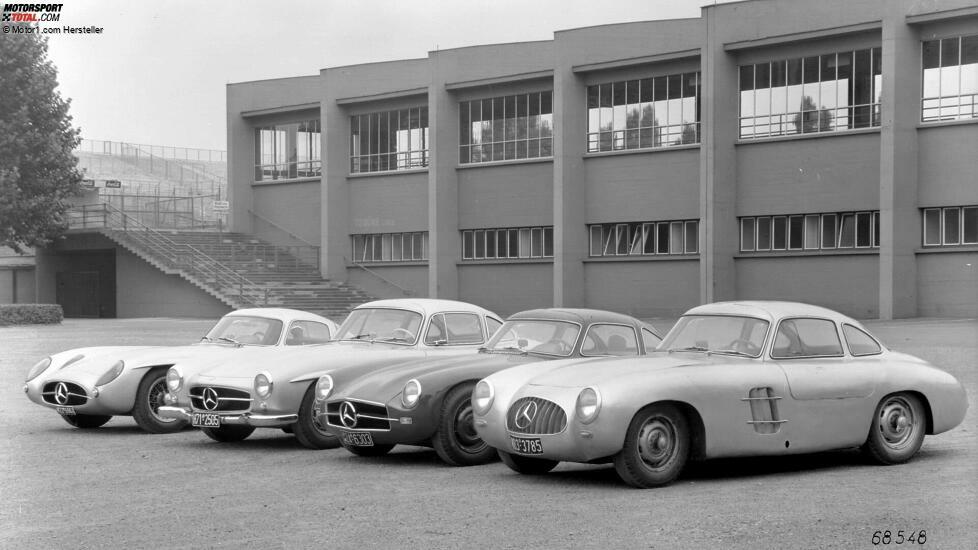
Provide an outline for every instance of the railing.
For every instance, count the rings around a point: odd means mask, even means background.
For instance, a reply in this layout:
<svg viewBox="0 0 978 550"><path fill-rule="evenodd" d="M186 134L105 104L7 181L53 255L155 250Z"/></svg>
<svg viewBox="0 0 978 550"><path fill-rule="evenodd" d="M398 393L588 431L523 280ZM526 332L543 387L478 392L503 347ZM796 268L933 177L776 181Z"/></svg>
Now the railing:
<svg viewBox="0 0 978 550"><path fill-rule="evenodd" d="M358 263L352 263L344 257L344 262L351 266L356 267L392 286L398 289L406 296L412 296L416 293L413 291L401 286L394 282L384 277L375 271L370 269L363 265Z"/></svg>
<svg viewBox="0 0 978 550"><path fill-rule="evenodd" d="M315 270L318 274L319 256L319 247L309 246L282 246L259 243L227 242L219 242L212 244L202 243L194 245L196 248L209 255L231 264L262 264L275 269L291 268L299 270Z"/></svg>
<svg viewBox="0 0 978 550"><path fill-rule="evenodd" d="M110 193L109 190L100 190L99 200L139 220L143 225L156 229L193 230L217 230L222 226L213 215L212 204L219 197L215 195L197 195L185 196L153 194Z"/></svg>
<svg viewBox="0 0 978 550"><path fill-rule="evenodd" d="M105 203L96 205L85 205L73 208L68 211L68 221L69 229L102 228L116 231L115 237L134 243L141 248L151 250L151 254L154 258L170 268L182 271L214 287L222 293L236 297L241 304L255 306L267 304L268 294L266 289L224 266L218 261L194 246L175 242L159 232L142 224L138 220Z"/></svg>
<svg viewBox="0 0 978 550"><path fill-rule="evenodd" d="M86 153L80 156L79 165L91 176L98 177L98 174L113 174L113 179L119 179L115 174L122 175L133 171L152 174L169 181L185 184L191 183L197 187L210 185L221 191L226 187L226 154L222 151L198 150L179 148L173 148L94 140L83 140L76 153ZM182 156L176 153L183 152Z"/></svg>
<svg viewBox="0 0 978 550"><path fill-rule="evenodd" d="M267 218L252 210L247 210L254 218L283 233L294 240L304 243L304 245L283 247L291 251L295 248L298 252L297 256L307 263L309 263L318 270L320 263L320 247L313 244Z"/></svg>

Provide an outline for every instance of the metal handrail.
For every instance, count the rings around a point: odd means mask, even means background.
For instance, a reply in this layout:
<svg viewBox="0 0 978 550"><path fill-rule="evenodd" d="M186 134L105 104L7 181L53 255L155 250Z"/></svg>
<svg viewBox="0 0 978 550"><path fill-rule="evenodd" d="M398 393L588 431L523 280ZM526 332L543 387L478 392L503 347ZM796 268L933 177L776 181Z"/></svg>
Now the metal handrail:
<svg viewBox="0 0 978 550"><path fill-rule="evenodd" d="M345 263L361 269L366 272L374 276L392 286L402 291L405 296L413 296L415 292L404 287L403 287L361 264L354 262L349 262L346 257L343 257Z"/></svg>
<svg viewBox="0 0 978 550"><path fill-rule="evenodd" d="M255 217L261 220L271 226L285 233L289 236L309 246L319 248L313 243L309 242L281 226L269 219L250 209L247 211Z"/></svg>
<svg viewBox="0 0 978 550"><path fill-rule="evenodd" d="M186 272L199 278L206 284L211 281L219 288L237 289L237 297L246 305L267 305L268 290L230 269L192 245L175 242L156 230L142 224L135 218L110 205L104 203L96 205L83 205L69 210L69 228L102 228L118 231L117 235L150 249L154 257L171 268ZM81 225L78 224L78 209L81 209Z"/></svg>

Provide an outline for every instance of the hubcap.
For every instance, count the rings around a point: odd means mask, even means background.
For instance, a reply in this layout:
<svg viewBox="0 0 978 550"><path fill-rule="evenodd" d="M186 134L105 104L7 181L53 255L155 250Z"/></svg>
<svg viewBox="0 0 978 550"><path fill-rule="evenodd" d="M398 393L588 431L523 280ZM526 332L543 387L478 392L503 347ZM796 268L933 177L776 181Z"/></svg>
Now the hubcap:
<svg viewBox="0 0 978 550"><path fill-rule="evenodd" d="M469 452L478 452L487 445L479 438L474 426L474 422L471 404L467 403L458 409L455 416L454 429L455 438L460 446L465 450Z"/></svg>
<svg viewBox="0 0 978 550"><path fill-rule="evenodd" d="M166 393L166 384L165 377L162 377L155 382L150 389L148 399L150 410L155 420L164 423L170 423L176 420L172 418L166 418L159 415L159 409L164 403L164 397Z"/></svg>
<svg viewBox="0 0 978 550"><path fill-rule="evenodd" d="M676 452L676 443L677 439L675 426L667 418L655 417L646 422L639 434L638 440L639 456L645 464L654 469L662 468L673 458Z"/></svg>
<svg viewBox="0 0 978 550"><path fill-rule="evenodd" d="M913 409L909 402L902 397L894 397L885 403L881 409L878 421L878 426L884 442L888 446L895 449L905 447L915 434L916 422Z"/></svg>

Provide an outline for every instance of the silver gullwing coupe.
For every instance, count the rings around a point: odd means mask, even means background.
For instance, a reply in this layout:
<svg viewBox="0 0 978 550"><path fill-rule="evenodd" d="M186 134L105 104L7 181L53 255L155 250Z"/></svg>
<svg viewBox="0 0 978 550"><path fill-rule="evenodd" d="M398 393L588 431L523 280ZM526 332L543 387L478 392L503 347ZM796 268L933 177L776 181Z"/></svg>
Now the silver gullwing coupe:
<svg viewBox="0 0 978 550"><path fill-rule="evenodd" d="M857 321L828 309L798 303L749 301L710 304L694 308L682 316L654 353L647 357L567 360L535 363L501 371L478 382L473 393L474 424L479 437L495 448L506 465L523 474L545 474L561 461L588 463L613 462L618 476L632 486L644 488L666 485L676 479L689 459L806 453L860 446L874 463L895 464L909 460L920 449L925 435L945 432L962 423L969 404L963 387L953 376L916 357L887 349Z"/></svg>
<svg viewBox="0 0 978 550"><path fill-rule="evenodd" d="M44 358L30 369L23 389L31 401L54 410L69 424L78 428L98 428L117 415L131 415L142 429L151 433L168 433L178 431L186 426L187 422L161 417L159 411L166 390L165 377L168 368L178 361L194 358L199 365L206 365L225 357L232 359L255 347L284 347L328 341L338 328L333 321L308 312L281 308L257 308L236 310L222 317L199 343L182 346L109 346L72 349Z"/></svg>
<svg viewBox="0 0 978 550"><path fill-rule="evenodd" d="M332 342L276 353L257 349L202 370L192 361L175 364L167 373L168 392L160 409L161 416L188 421L217 442L243 441L258 428L278 428L294 435L300 444L313 450L340 446L340 441L315 419L315 385L320 376L341 369L371 369L412 360L462 354L475 354L502 323L497 315L476 305L457 301L433 299L394 299L369 302L356 307L339 328Z"/></svg>

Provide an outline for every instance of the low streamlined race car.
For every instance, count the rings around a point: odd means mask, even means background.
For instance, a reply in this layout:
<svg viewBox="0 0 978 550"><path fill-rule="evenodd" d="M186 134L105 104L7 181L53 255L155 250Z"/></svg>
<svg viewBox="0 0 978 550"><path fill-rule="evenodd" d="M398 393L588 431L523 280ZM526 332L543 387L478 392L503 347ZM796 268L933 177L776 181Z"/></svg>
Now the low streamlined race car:
<svg viewBox="0 0 978 550"><path fill-rule="evenodd" d="M369 302L355 308L337 331L335 340L329 343L275 354L257 350L204 370L193 362L177 363L167 373L168 393L160 410L161 416L188 421L216 441L237 441L248 437L257 427L280 428L293 434L303 446L314 449L336 447L340 442L314 419L314 386L320 376L336 369L369 369L418 358L465 353L473 354L503 322L496 315L480 307L462 302L432 299L398 299Z"/></svg>
<svg viewBox="0 0 978 550"><path fill-rule="evenodd" d="M186 426L186 422L160 416L159 411L166 389L165 378L167 370L173 363L193 358L196 365L205 366L224 358L233 359L253 347L284 347L328 341L338 328L334 321L309 313L292 309L260 308L236 310L226 315L197 344L182 346L114 346L73 349L44 358L30 369L23 390L33 402L56 410L67 423L79 428L95 428L103 425L114 415L131 415L142 429L152 433L167 433L177 431Z"/></svg>
<svg viewBox="0 0 978 550"><path fill-rule="evenodd" d="M496 457L496 451L476 436L472 421L471 394L476 381L502 369L538 361L571 357L642 355L659 344L660 338L653 328L632 317L599 310L554 308L524 311L510 316L478 355L422 360L397 364L365 374L347 368L325 375L317 383L317 418L350 452L360 455L382 455L398 444L433 446L440 458L450 465L463 466L485 463Z"/></svg>
<svg viewBox="0 0 978 550"><path fill-rule="evenodd" d="M963 387L953 376L915 357L888 350L857 321L821 307L785 302L730 302L700 306L685 313L651 356L642 358L591 359L530 364L502 371L478 382L472 400L477 435L494 447L509 468L525 474L545 473L562 461L595 463L612 461L620 478L637 488L666 485L677 478L689 458L806 453L859 446L877 463L892 464L907 461L918 451L926 434L938 434L961 424L969 404Z"/></svg>

